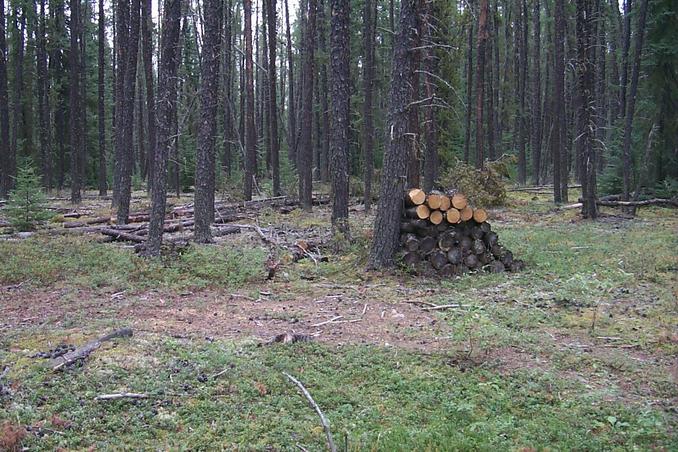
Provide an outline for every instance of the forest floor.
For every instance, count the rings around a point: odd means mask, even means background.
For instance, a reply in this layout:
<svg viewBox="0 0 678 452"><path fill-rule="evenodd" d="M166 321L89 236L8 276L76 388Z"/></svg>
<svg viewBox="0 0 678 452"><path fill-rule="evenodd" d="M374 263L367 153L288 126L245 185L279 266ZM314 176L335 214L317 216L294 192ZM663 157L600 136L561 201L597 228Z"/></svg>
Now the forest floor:
<svg viewBox="0 0 678 452"><path fill-rule="evenodd" d="M0 449L21 445L32 450L77 449L322 450L326 440L317 415L283 371L301 380L330 421L336 444L349 450L678 450L678 212L667 209L642 209L634 220L610 210L596 223L582 221L575 210L554 210L547 196L512 193L508 206L491 212L491 222L501 241L528 265L518 274L478 274L448 279L426 278L398 271L379 273L364 271L373 217L356 207L351 213L352 240L330 238L328 208L315 208L313 215L296 210L286 214L265 207L244 221L323 240L322 258L283 263L271 281L264 266L270 249L253 230L220 238L218 245L178 247L158 261L147 261L122 243L103 243L98 235L56 235L44 230L26 239L0 239L0 375L8 369L0 384ZM80 366L53 373L36 354L63 344L79 345L122 326L132 326L134 337L107 342ZM312 336L309 342L269 343L274 336L288 332ZM96 395L123 392L145 393L146 399L95 400ZM90 208L100 214L106 204L89 199ZM432 304L457 306L430 310Z"/></svg>

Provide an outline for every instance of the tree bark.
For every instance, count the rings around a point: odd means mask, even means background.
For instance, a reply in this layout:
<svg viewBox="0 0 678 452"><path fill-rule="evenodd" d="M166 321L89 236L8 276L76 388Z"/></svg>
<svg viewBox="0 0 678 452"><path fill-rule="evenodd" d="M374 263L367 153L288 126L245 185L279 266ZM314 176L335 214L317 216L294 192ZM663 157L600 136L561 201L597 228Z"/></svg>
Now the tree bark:
<svg viewBox="0 0 678 452"><path fill-rule="evenodd" d="M40 131L39 131L41 155L42 177L43 186L50 192L52 187L51 132L49 108L49 76L47 71L46 28L45 5L45 0L40 0L40 10L37 52L37 89Z"/></svg>
<svg viewBox="0 0 678 452"><path fill-rule="evenodd" d="M533 35L534 67L532 73L532 109L533 107L532 117L533 127L531 148L532 154L532 179L534 185L540 185L541 149L542 141L541 82L541 21L540 23L541 9L540 0L534 0L534 6L533 17L534 25Z"/></svg>
<svg viewBox="0 0 678 452"><path fill-rule="evenodd" d="M563 146L563 136L562 129L565 119L563 109L564 101L564 76L565 72L564 61L564 23L565 19L564 6L564 0L555 0L554 57L554 87L552 104L553 106L553 129L551 135L551 145L553 168L554 190L554 203L563 203L563 198L561 190L562 176L563 169L567 175L567 161L564 157Z"/></svg>
<svg viewBox="0 0 678 452"><path fill-rule="evenodd" d="M331 71L330 89L331 105L330 159L332 190L332 225L335 230L343 234L349 234L348 208L349 170L349 138L350 116L350 49L349 36L350 14L350 0L331 0L331 24L330 39L331 53L330 57Z"/></svg>
<svg viewBox="0 0 678 452"><path fill-rule="evenodd" d="M528 24L529 20L526 0L521 1L519 19L520 17L519 44L519 61L520 61L518 78L519 84L518 94L519 98L518 133L519 137L518 176L518 183L525 185L527 178L527 161L526 152L527 130L526 93L527 72L528 58Z"/></svg>
<svg viewBox="0 0 678 452"><path fill-rule="evenodd" d="M70 23L69 76L69 101L70 114L69 118L70 138L70 151L71 195L70 199L72 204L78 204L81 200L81 194L82 174L80 166L81 162L80 156L81 152L80 127L80 122L84 119L81 115L80 90L80 47L79 43L80 31L80 0L70 0Z"/></svg>
<svg viewBox="0 0 678 452"><path fill-rule="evenodd" d="M7 65L7 50L5 16L5 7L4 0L0 0L0 198L7 198L11 185L9 166L10 168L10 145L9 122L9 105L8 88Z"/></svg>
<svg viewBox="0 0 678 452"><path fill-rule="evenodd" d="M209 243L211 239L210 226L213 220L214 204L216 156L215 145L215 140L217 129L217 114L220 67L221 20L223 13L223 5L222 0L205 0L204 4L205 14L205 29L203 39L203 46L201 72L200 105L200 120L198 132L196 171L195 176L195 216L194 239L197 243Z"/></svg>
<svg viewBox="0 0 678 452"><path fill-rule="evenodd" d="M172 118L176 109L177 83L177 74L179 63L179 42L181 15L181 0L164 0L162 26L161 53L158 77L158 130L156 152L153 162L153 186L148 238L146 245L146 251L149 255L156 256L160 254L166 205L168 157L173 147L173 142L179 139L175 136Z"/></svg>
<svg viewBox="0 0 678 452"><path fill-rule="evenodd" d="M308 0L308 16L306 22L303 67L302 112L302 121L304 125L301 129L300 144L297 166L299 174L299 196L301 204L304 210L311 211L312 207L312 171L311 164L313 156L312 143L312 124L314 68L315 36L317 0Z"/></svg>
<svg viewBox="0 0 678 452"><path fill-rule="evenodd" d="M277 83L276 71L277 29L277 13L276 0L265 0L267 9L268 27L268 34L269 72L268 76L269 102L269 137L271 160L271 168L273 187L273 196L279 196L281 192L280 183L279 146L280 144L278 130Z"/></svg>
<svg viewBox="0 0 678 452"><path fill-rule="evenodd" d="M119 16L119 22L123 22L124 27L128 22L129 26L125 32L125 39L119 43L125 42L127 48L121 56L125 58L122 89L122 107L119 111L121 115L117 123L121 130L120 143L121 147L120 151L119 200L117 215L117 224L126 224L129 213L131 194L132 161L133 137L133 118L136 83L137 62L139 43L140 19L140 0L132 0L130 5L129 0L119 0L119 5L125 3L126 5L119 9L121 15L128 11L130 15L124 20Z"/></svg>
<svg viewBox="0 0 678 452"><path fill-rule="evenodd" d="M625 113L625 123L623 141L623 201L628 201L630 195L632 164L631 145L635 107L638 85L646 22L648 4L648 0L641 0L640 10L635 37L634 59L633 63L630 88L627 99L627 103Z"/></svg>
<svg viewBox="0 0 678 452"><path fill-rule="evenodd" d="M584 218L596 219L598 215L596 200L595 138L596 128L594 115L595 109L593 94L594 85L592 53L596 51L593 45L592 20L592 9L591 0L577 0L576 9L577 47L578 59L576 67L576 71L581 104L579 112L581 119L582 128L576 131L581 144L582 150L582 194L583 202L582 213Z"/></svg>
<svg viewBox="0 0 678 452"><path fill-rule="evenodd" d="M363 127L362 144L364 159L364 202L366 211L371 210L372 198L372 182L374 170L374 149L373 96L375 56L374 58L375 46L374 38L375 37L372 0L365 0L363 16L363 47L365 62L363 68Z"/></svg>
<svg viewBox="0 0 678 452"><path fill-rule="evenodd" d="M153 63L153 36L154 25L152 15L152 4L151 0L141 0L142 26L142 47L146 102L148 142L147 160L145 163L147 170L148 190L152 192L153 182L153 174L154 167L153 160L156 154L157 138L156 126L157 122L156 117L156 105L154 84Z"/></svg>
<svg viewBox="0 0 678 452"><path fill-rule="evenodd" d="M627 90L629 66L629 57L631 34L631 16L632 0L624 0L624 20L622 42L622 67L620 85L620 117L623 118L626 116L627 102Z"/></svg>
<svg viewBox="0 0 678 452"><path fill-rule="evenodd" d="M466 67L466 86L467 90L466 103L466 109L464 151L464 160L467 164L470 160L471 134L472 103L473 87L473 44L474 30L473 26L474 22L472 18L469 22ZM472 8L472 3L469 2L470 6L468 7Z"/></svg>
<svg viewBox="0 0 678 452"><path fill-rule="evenodd" d="M225 6L223 49L224 56L223 73L223 94L222 98L223 106L223 146L222 167L225 174L230 177L232 173L233 155L232 147L234 140L234 119L235 117L233 109L233 57L232 4L232 0L227 0Z"/></svg>
<svg viewBox="0 0 678 452"><path fill-rule="evenodd" d="M434 78L437 74L437 57L433 49L428 48L423 51L424 68L425 72L424 77L424 87L426 98L430 100L425 111L425 143L423 179L423 187L424 191L429 192L433 189L434 183L437 177L437 170L439 165L438 158L438 141L435 106L434 101L436 94L436 85ZM436 16L433 4L427 3L425 7L424 34L426 38L426 45L434 45L435 41L435 28L434 19Z"/></svg>
<svg viewBox="0 0 678 452"><path fill-rule="evenodd" d="M243 0L244 11L245 67L245 87L244 91L245 97L245 123L244 127L245 139L245 169L244 196L246 200L251 200L253 191L256 168L256 143L254 89L253 55L252 34L252 0Z"/></svg>
<svg viewBox="0 0 678 452"><path fill-rule="evenodd" d="M107 176L106 153L106 136L105 113L105 62L104 55L106 34L105 31L105 19L104 0L98 0L98 81L97 85L98 93L98 138L99 148L98 181L99 196L107 196Z"/></svg>
<svg viewBox="0 0 678 452"><path fill-rule="evenodd" d="M409 139L407 139L409 110L413 95L412 79L415 68L415 59L412 50L417 39L417 30L420 30L419 23L420 0L401 0L400 27L396 37L392 66L389 113L387 123L387 148L381 181L379 204L375 224L371 249L368 264L370 268L379 268L393 265L395 252L398 246L400 220L402 209L402 200L406 177Z"/></svg>
<svg viewBox="0 0 678 452"><path fill-rule="evenodd" d="M488 37L487 23L488 13L488 0L480 0L477 46L476 85L476 155L475 164L478 169L484 167L484 138L483 117L484 93L485 83L484 79L486 50Z"/></svg>
<svg viewBox="0 0 678 452"><path fill-rule="evenodd" d="M297 158L296 156L297 150L296 133L297 129L296 122L295 97L294 90L295 86L294 69L294 61L292 47L291 31L290 24L288 0L284 0L286 27L286 42L288 73L288 122L288 135L287 139L288 153L288 159L292 165L296 165Z"/></svg>

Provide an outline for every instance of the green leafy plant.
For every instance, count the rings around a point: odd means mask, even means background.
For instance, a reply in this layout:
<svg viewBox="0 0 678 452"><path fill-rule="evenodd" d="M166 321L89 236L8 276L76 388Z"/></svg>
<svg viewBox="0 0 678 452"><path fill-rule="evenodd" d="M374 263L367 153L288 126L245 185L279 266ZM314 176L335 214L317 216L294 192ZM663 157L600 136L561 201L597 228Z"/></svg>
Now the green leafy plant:
<svg viewBox="0 0 678 452"><path fill-rule="evenodd" d="M500 206L506 202L507 194L504 186L503 179L508 177L511 167L515 162L515 156L504 155L496 161L488 162L482 170L458 160L453 167L439 179L439 185L446 189L454 188L464 193L472 204L478 207Z"/></svg>
<svg viewBox="0 0 678 452"><path fill-rule="evenodd" d="M16 187L10 194L9 201L5 210L11 226L20 231L30 231L35 229L39 223L50 218L51 214L47 209L47 202L46 197L42 190L39 177L35 173L33 168L29 163L19 166L16 181Z"/></svg>

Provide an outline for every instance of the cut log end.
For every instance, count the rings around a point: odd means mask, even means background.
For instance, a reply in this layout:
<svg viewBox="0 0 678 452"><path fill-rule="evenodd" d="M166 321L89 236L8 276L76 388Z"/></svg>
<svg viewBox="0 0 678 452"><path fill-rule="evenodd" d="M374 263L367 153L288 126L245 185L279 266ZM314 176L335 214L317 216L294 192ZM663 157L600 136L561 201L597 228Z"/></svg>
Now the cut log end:
<svg viewBox="0 0 678 452"><path fill-rule="evenodd" d="M467 207L468 202L466 196L461 193L456 193L452 196L451 201L451 203L453 207L459 210L461 210Z"/></svg>
<svg viewBox="0 0 678 452"><path fill-rule="evenodd" d="M423 204L426 200L426 194L423 190L416 188L409 190L406 196L406 201L409 205L413 206L417 206Z"/></svg>
<svg viewBox="0 0 678 452"><path fill-rule="evenodd" d="M460 217L461 221L469 221L472 217L473 219L473 210L470 206L466 206L460 210Z"/></svg>
<svg viewBox="0 0 678 452"><path fill-rule="evenodd" d="M451 224L455 224L459 223L461 219L460 212L458 209L454 208L450 208L450 209L446 211L446 218L447 222Z"/></svg>
<svg viewBox="0 0 678 452"><path fill-rule="evenodd" d="M435 210L431 212L429 217L429 221L435 225L438 225L442 223L444 217L442 212L439 210Z"/></svg>
<svg viewBox="0 0 678 452"><path fill-rule="evenodd" d="M473 210L473 219L478 223L483 223L487 220L488 216L487 210L480 208Z"/></svg>

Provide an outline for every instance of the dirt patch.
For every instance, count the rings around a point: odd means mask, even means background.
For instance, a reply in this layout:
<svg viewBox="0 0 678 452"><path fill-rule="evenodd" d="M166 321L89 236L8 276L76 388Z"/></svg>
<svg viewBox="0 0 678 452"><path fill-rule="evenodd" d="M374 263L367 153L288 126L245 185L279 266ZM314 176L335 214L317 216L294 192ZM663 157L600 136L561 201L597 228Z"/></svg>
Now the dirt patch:
<svg viewBox="0 0 678 452"><path fill-rule="evenodd" d="M261 290L257 300L245 294L219 291L205 291L183 294L151 292L127 296L123 293L101 294L85 291L62 289L30 291L22 289L0 292L0 329L42 326L78 327L91 328L92 321L116 320L129 322L138 331L160 333L177 337L194 337L252 338L259 341L266 341L278 334L288 332L315 336L317 341L335 344L369 344L383 346L395 346L413 350L428 351L441 350L450 344L445 337L449 327L434 314L423 310L413 304L384 301L374 297L361 295L358 287L355 291L289 298L283 293L277 296L274 291Z"/></svg>

